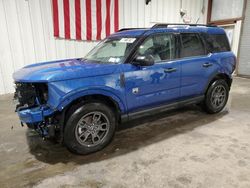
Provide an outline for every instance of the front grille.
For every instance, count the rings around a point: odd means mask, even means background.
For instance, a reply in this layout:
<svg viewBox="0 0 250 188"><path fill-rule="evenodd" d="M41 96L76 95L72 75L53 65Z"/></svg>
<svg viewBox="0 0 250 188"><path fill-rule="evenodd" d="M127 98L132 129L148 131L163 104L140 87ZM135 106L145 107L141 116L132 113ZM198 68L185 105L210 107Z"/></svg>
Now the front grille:
<svg viewBox="0 0 250 188"><path fill-rule="evenodd" d="M41 104L45 104L47 101L47 94L48 92L47 85L43 83L22 83L18 82L17 84L16 82L16 92L15 90L14 98L18 103L16 107L17 109L21 107L21 108L23 107L28 108L37 106Z"/></svg>

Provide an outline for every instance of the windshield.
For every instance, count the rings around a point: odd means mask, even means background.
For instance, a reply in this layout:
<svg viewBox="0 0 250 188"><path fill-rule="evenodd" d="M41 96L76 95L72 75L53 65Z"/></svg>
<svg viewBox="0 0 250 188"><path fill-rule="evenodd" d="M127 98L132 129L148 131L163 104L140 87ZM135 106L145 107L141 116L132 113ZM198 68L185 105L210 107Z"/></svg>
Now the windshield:
<svg viewBox="0 0 250 188"><path fill-rule="evenodd" d="M132 48L132 45L135 43L136 39L137 38L116 38L114 39L110 38L112 39L107 39L101 42L92 50L86 55L84 59L96 61L103 63L122 63L130 52Z"/></svg>

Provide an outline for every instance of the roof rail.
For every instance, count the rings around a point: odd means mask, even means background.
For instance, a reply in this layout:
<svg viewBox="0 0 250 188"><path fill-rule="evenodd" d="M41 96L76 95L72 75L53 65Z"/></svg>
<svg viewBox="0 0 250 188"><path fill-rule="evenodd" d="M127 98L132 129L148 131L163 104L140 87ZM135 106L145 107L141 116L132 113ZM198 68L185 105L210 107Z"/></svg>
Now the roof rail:
<svg viewBox="0 0 250 188"><path fill-rule="evenodd" d="M130 30L141 29L149 29L147 28L123 28L119 30L118 31L118 32Z"/></svg>
<svg viewBox="0 0 250 188"><path fill-rule="evenodd" d="M200 24L188 24L182 23L184 24L180 23L158 23L154 25L150 28L163 28L167 27L171 25L176 25L191 26L199 26L214 27L218 27L216 25L212 25Z"/></svg>

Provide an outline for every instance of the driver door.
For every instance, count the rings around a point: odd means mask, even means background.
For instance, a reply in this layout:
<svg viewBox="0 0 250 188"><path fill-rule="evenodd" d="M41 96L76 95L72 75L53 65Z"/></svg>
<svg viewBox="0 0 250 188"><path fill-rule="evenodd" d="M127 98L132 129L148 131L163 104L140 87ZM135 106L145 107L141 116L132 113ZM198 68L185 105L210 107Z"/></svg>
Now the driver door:
<svg viewBox="0 0 250 188"><path fill-rule="evenodd" d="M181 70L179 61L174 61L176 54L176 38L174 34L168 33L163 33L159 34L155 34L148 37L139 47L136 52L136 56L153 56L155 63L154 65L148 66L135 65L136 58L129 64L124 64L123 68L125 80L125 89L127 105L129 112L134 112L162 105L163 104L173 102L180 96L180 76Z"/></svg>

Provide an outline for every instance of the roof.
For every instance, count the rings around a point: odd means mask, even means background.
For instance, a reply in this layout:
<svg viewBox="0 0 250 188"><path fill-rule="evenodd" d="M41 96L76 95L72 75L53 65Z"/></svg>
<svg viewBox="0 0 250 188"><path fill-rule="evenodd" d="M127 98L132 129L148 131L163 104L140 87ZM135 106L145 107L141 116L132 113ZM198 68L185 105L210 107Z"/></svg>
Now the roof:
<svg viewBox="0 0 250 188"><path fill-rule="evenodd" d="M204 25L194 24L187 25L181 24L157 24L150 28L128 28L122 29L115 33L110 36L111 37L137 37L142 35L146 36L151 34L153 33L168 32L172 33L181 32L179 33L185 32L189 32L196 33L194 32L201 33L199 32L214 34L225 34L225 32L223 28L215 26Z"/></svg>

